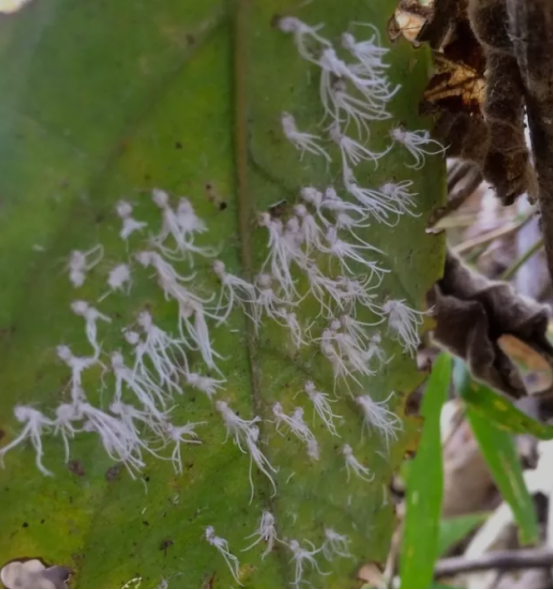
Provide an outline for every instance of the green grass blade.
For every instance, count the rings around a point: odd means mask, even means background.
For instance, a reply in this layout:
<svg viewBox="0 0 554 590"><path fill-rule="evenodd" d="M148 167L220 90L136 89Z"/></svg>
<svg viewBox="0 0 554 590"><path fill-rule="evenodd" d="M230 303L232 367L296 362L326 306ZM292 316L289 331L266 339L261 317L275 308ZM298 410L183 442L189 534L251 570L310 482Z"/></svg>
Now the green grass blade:
<svg viewBox="0 0 554 590"><path fill-rule="evenodd" d="M439 525L442 504L443 482L443 473L440 428L440 418L441 410L447 396L451 372L451 357L443 353L437 360L428 382L422 404L421 413L425 421L419 448L415 459L409 470L407 485L407 506L401 557L401 588L429 588L432 580L435 560L437 553Z"/></svg>
<svg viewBox="0 0 554 590"><path fill-rule="evenodd" d="M439 527L439 534L437 552L437 557L442 556L448 552L452 547L461 541L478 526L484 522L488 516L488 513L476 513L474 514L468 514L441 520Z"/></svg>
<svg viewBox="0 0 554 590"><path fill-rule="evenodd" d="M486 415L476 410L473 405L468 405L466 414L474 435L477 441L494 479L504 499L511 507L515 520L519 527L521 544L529 544L538 541L538 526L535 508L532 498L527 489L523 477L522 467L512 435L499 427ZM471 390L471 396L489 395L487 386L473 382L469 373L462 363L458 363L455 373L456 389L464 400Z"/></svg>
<svg viewBox="0 0 554 590"><path fill-rule="evenodd" d="M465 403L473 412L494 423L500 429L515 434L530 434L542 440L551 440L553 436L553 425L543 424L519 410L506 398L490 389L475 383L463 389L462 395Z"/></svg>

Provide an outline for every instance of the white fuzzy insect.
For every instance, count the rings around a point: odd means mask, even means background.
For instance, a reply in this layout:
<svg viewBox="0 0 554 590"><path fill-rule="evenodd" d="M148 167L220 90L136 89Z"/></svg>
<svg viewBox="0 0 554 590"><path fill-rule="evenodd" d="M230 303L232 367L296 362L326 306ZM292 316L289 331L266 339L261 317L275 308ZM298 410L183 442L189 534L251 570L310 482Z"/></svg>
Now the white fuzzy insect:
<svg viewBox="0 0 554 590"><path fill-rule="evenodd" d="M291 342L294 348L298 349L309 344L303 339L303 331L298 319L296 313L292 311L288 311L284 308L278 308L275 313L275 321L282 326L288 329Z"/></svg>
<svg viewBox="0 0 554 590"><path fill-rule="evenodd" d="M364 161L373 161L377 170L378 160L387 155L392 147L390 146L382 152L373 152L360 143L342 132L338 124L333 124L329 131L329 137L334 141L341 151L343 170L349 170L349 165L356 166Z"/></svg>
<svg viewBox="0 0 554 590"><path fill-rule="evenodd" d="M324 198L324 194L320 191L313 187L303 187L300 192L300 196L303 201L308 204L315 209L317 217L324 227L330 226L330 222L322 214L321 209Z"/></svg>
<svg viewBox="0 0 554 590"><path fill-rule="evenodd" d="M151 449L141 431L144 425L160 438L164 440L167 424L166 419L166 415L156 416L147 411L141 410L131 405L119 401L115 401L110 404L110 412L119 419L126 428L128 432L132 433L132 437L136 442L136 447L143 449L159 459L166 459Z"/></svg>
<svg viewBox="0 0 554 590"><path fill-rule="evenodd" d="M301 242L305 245L306 253L309 254L312 249L320 250L323 244L324 232L320 227L315 217L311 215L305 205L299 204L294 205L294 212L300 222L300 226L299 230L302 236ZM325 224L328 225L328 223L325 219Z"/></svg>
<svg viewBox="0 0 554 590"><path fill-rule="evenodd" d="M381 334L377 332L370 337L367 352L367 359L369 363L374 357L378 359L379 363L383 364L387 364L392 359L394 355L388 358L387 357L385 352L381 346L382 339Z"/></svg>
<svg viewBox="0 0 554 590"><path fill-rule="evenodd" d="M338 533L331 528L326 527L324 532L325 536L325 540L322 549L323 554L328 561L332 561L336 555L337 556L347 558L351 558L353 557L348 548L350 541L347 535L342 535Z"/></svg>
<svg viewBox="0 0 554 590"><path fill-rule="evenodd" d="M317 414L325 425L329 432L334 436L340 436L337 431L334 423L334 419L342 420L342 416L333 413L330 403L334 403L335 400L330 400L328 394L318 391L313 381L307 381L304 385L304 391L314 406L314 417L317 412Z"/></svg>
<svg viewBox="0 0 554 590"><path fill-rule="evenodd" d="M308 49L307 42L315 42L325 47L331 47L331 43L326 39L317 33L325 26L322 24L310 26L295 17L287 16L279 19L277 25L280 30L286 33L293 33L295 44L300 55L305 59L310 61L314 61L314 57Z"/></svg>
<svg viewBox="0 0 554 590"><path fill-rule="evenodd" d="M87 339L93 348L96 356L100 353L100 347L97 340L97 321L100 320L111 324L111 320L107 315L103 314L83 300L76 300L71 303L71 308L74 313L84 318L86 322L86 333Z"/></svg>
<svg viewBox="0 0 554 590"><path fill-rule="evenodd" d="M428 131L421 130L417 131L408 131L401 128L396 128L391 131L391 138L404 146L414 158L415 164L406 166L417 170L425 166L425 155L437 155L445 152L446 148L437 141L431 138Z"/></svg>
<svg viewBox="0 0 554 590"><path fill-rule="evenodd" d="M274 422L276 426L276 430L281 434L280 428L283 424L290 429L291 432L307 445L307 451L309 456L315 460L319 459L319 447L316 438L304 420L303 416L304 412L300 406L296 408L291 416L287 415L283 410L282 406L278 401L272 406L272 411L275 418Z"/></svg>
<svg viewBox="0 0 554 590"><path fill-rule="evenodd" d="M275 517L268 511L263 511L259 525L256 531L245 538L248 539L255 537L255 541L242 551L248 551L257 545L262 542L266 544L266 547L262 555L263 560L272 550L276 541L279 541L275 524Z"/></svg>
<svg viewBox="0 0 554 590"><path fill-rule="evenodd" d="M89 432L96 432L100 437L106 452L111 459L117 462L122 462L128 470L131 477L135 479L135 472L143 469L145 465L142 459L140 450L141 440L137 432L120 420L108 414L86 402L80 402L77 409L85 420L82 431Z"/></svg>
<svg viewBox="0 0 554 590"><path fill-rule="evenodd" d="M402 423L396 414L388 409L387 405L389 401L394 394L392 391L387 398L379 402L374 401L369 395L364 395L356 397L356 402L362 410L364 418L364 428L368 430L375 430L384 438L388 450L391 440L396 440L398 436L398 432L402 430Z"/></svg>
<svg viewBox="0 0 554 590"><path fill-rule="evenodd" d="M166 299L171 295L178 286L191 281L196 277L196 273L186 276L179 274L172 265L168 262L159 254L153 251L141 251L135 255L136 260L145 268L152 266L156 273L160 287L163 289Z"/></svg>
<svg viewBox="0 0 554 590"><path fill-rule="evenodd" d="M283 133L288 141L290 141L296 149L301 152L301 160L305 152L324 157L329 163L333 160L326 151L318 142L321 142L321 137L317 135L299 131L294 118L290 113L284 112L281 115L281 122Z"/></svg>
<svg viewBox="0 0 554 590"><path fill-rule="evenodd" d="M390 299L382 305L382 311L388 318L388 324L389 330L395 338L403 347L403 351L414 357L420 342L419 329L423 322L423 317L429 314L430 310L422 312L414 310L408 306L404 300L396 300Z"/></svg>
<svg viewBox="0 0 554 590"><path fill-rule="evenodd" d="M374 301L378 296L369 292L379 286L380 282L376 284L371 283L373 279L371 275L367 276L359 275L357 278L343 277L339 277L338 281L342 290L341 299L343 309L346 309L348 314L352 316L356 313L356 306L364 307L371 311L374 315L382 316L381 307Z"/></svg>
<svg viewBox="0 0 554 590"><path fill-rule="evenodd" d="M360 205L363 214L373 217L380 223L393 227L398 223L399 217L402 211L391 199L377 191L371 189L360 187L351 169L347 167L343 167L343 176L344 186L348 193L354 197Z"/></svg>
<svg viewBox="0 0 554 590"><path fill-rule="evenodd" d="M279 470L272 466L270 462L258 447L259 435L259 429L256 425L252 425L246 434L244 441L250 456L249 479L251 487L251 495L250 502L252 502L254 495L254 485L252 477L252 468L254 463L258 468L269 480L273 489L273 496L277 495L277 490L276 485L271 473L277 473Z"/></svg>
<svg viewBox="0 0 554 590"><path fill-rule="evenodd" d="M289 548L293 555L291 562L295 564L295 578L292 582L296 588L301 584L305 565L307 564L317 571L321 575L328 575L328 573L321 571L315 557L322 549L316 549L314 544L305 539L305 543L309 545L310 549L302 548L299 542L293 539L288 544Z"/></svg>
<svg viewBox="0 0 554 590"><path fill-rule="evenodd" d="M116 210L118 215L122 221L122 226L119 234L122 239L127 242L129 237L134 233L143 231L148 225L146 222L136 220L132 216L133 207L129 202L122 200L117 203Z"/></svg>
<svg viewBox="0 0 554 590"><path fill-rule="evenodd" d="M78 250L75 250L71 252L70 258L68 266L70 281L74 287L80 287L84 284L86 273L96 266L102 259L104 254L104 248L100 243L88 250L83 252Z"/></svg>
<svg viewBox="0 0 554 590"><path fill-rule="evenodd" d="M369 75L365 68L359 64L348 64L338 58L337 54L334 48L327 48L322 51L320 58L315 63L320 66L321 70L320 83L320 99L325 111L330 112L329 102L333 102L333 89L337 79L341 80L349 81L370 105L374 105L377 101L387 102L394 95L395 91L389 90L387 81L382 77L377 77Z"/></svg>
<svg viewBox="0 0 554 590"><path fill-rule="evenodd" d="M342 314L339 319L341 326L344 331L360 349L365 349L368 361L374 356L376 351L373 348L369 353L368 338L368 329L377 325L383 322L385 318L381 318L374 322L362 322L347 314Z"/></svg>
<svg viewBox="0 0 554 590"><path fill-rule="evenodd" d="M334 320L330 328L323 331L321 337L314 339L314 342L321 342L321 348L327 350L332 348L337 351L337 356L346 361L345 364L350 370L367 376L371 376L375 374L368 365L366 359L366 353L365 349L358 345L358 343L347 334L338 331L340 324L339 320Z"/></svg>
<svg viewBox="0 0 554 590"><path fill-rule="evenodd" d="M382 77L384 72L390 66L383 62L383 57L389 52L388 48L381 46L379 31L373 24L357 23L369 28L373 31L373 35L370 39L362 41L357 41L353 34L346 32L341 35L342 46L349 51L352 55L365 69L369 76L376 78Z"/></svg>
<svg viewBox="0 0 554 590"><path fill-rule="evenodd" d="M112 370L115 376L115 388L114 397L115 401L121 402L123 397L123 384L133 393L145 409L161 421L165 415L157 408L156 403L157 401L165 411L167 398L170 397L167 391L153 380L144 375L139 374L125 365L123 357L120 352L113 352L111 355L111 362Z"/></svg>
<svg viewBox="0 0 554 590"><path fill-rule="evenodd" d="M196 426L205 425L207 422L202 422L192 423L190 422L181 426L175 426L169 423L166 426L167 435L171 441L175 443L175 446L171 458L176 473L182 474L181 444L201 444L195 431Z"/></svg>
<svg viewBox="0 0 554 590"><path fill-rule="evenodd" d="M231 313L235 303L238 303L244 312L251 320L256 321L248 312L247 304L253 304L256 299L256 289L254 285L243 279L227 272L225 265L222 261L218 260L212 264L213 271L221 282L221 289L215 311L218 315L223 309L223 313L220 317L219 324L224 323Z"/></svg>
<svg viewBox="0 0 554 590"><path fill-rule="evenodd" d="M152 196L154 203L161 209L163 221L161 233L152 240L164 255L174 258L187 258L193 264L192 254L197 254L208 257L215 255L215 249L198 247L194 243L194 234L206 231L206 225L201 219L197 217L191 204L186 198L181 198L176 212L170 205L169 196L165 191L158 189L153 189ZM170 235L175 243L175 248L170 248L164 245Z"/></svg>
<svg viewBox="0 0 554 590"><path fill-rule="evenodd" d="M55 414L55 419L53 422L54 430L53 434L61 436L63 442L65 454L65 462L67 463L70 457L69 438L73 439L79 430L74 427L72 423L82 420L82 416L78 412L78 405L71 403L60 403L56 409Z"/></svg>
<svg viewBox="0 0 554 590"><path fill-rule="evenodd" d="M207 526L205 530L205 538L209 544L217 550L224 559L233 577L238 584L242 586L238 578L240 565L237 557L230 552L228 542L223 537L216 536L214 526Z"/></svg>
<svg viewBox="0 0 554 590"><path fill-rule="evenodd" d="M129 265L122 263L112 268L109 273L107 282L109 287L109 291L101 296L97 301L101 301L107 297L110 293L117 292L124 292L128 293L131 286L131 274Z"/></svg>
<svg viewBox="0 0 554 590"><path fill-rule="evenodd" d="M222 384L225 383L225 379L216 379L211 377L200 375L194 372L185 374L185 380L186 384L206 394L211 400L217 391L224 388Z"/></svg>
<svg viewBox="0 0 554 590"><path fill-rule="evenodd" d="M160 379L161 383L175 389L180 393L181 389L176 381L179 374L188 374L188 363L186 353L183 346L185 344L182 339L169 334L155 324L151 315L148 311L141 311L137 317L137 323L145 334L146 338L143 344L136 347L141 352L136 355L135 372L148 373L141 357L146 356L150 360Z"/></svg>
<svg viewBox="0 0 554 590"><path fill-rule="evenodd" d="M384 274L391 272L380 266L374 261L368 259L365 254L366 251L370 251L377 252L382 254L382 251L375 247L368 244L363 245L359 245L344 241L339 237L336 227L330 226L326 232L326 238L328 245L322 251L329 254L337 259L341 266L343 273L355 274L347 262L354 262L365 267L371 271L371 277L376 276L380 282Z"/></svg>
<svg viewBox="0 0 554 590"><path fill-rule="evenodd" d="M369 468L360 463L356 458L350 445L346 444L342 447L342 453L345 459L347 475L347 482L351 481L350 480L351 471L353 471L356 476L367 482L372 482L375 476L370 472Z"/></svg>
<svg viewBox="0 0 554 590"><path fill-rule="evenodd" d="M291 304L290 300L279 296L273 288L273 280L271 275L263 274L258 274L255 280L257 291L257 297L254 307L256 315L256 324L261 323L264 314L274 320L278 318L278 309Z"/></svg>
<svg viewBox="0 0 554 590"><path fill-rule="evenodd" d="M362 99L351 95L348 91L346 82L342 79L337 79L331 84L327 104L323 105L326 113L326 118L332 118L331 127L335 125L342 125L344 129L348 129L352 121L354 122L359 138L369 138L369 128L368 121L383 120L391 118L391 114L386 109L386 102L374 100L370 101L365 97Z"/></svg>
<svg viewBox="0 0 554 590"><path fill-rule="evenodd" d="M176 289L172 289L172 293L179 304L179 318L178 322L180 334L184 341L192 341L191 348L199 351L208 368L217 371L220 375L221 373L215 363L215 359L221 359L225 358L213 348L209 330L206 318L211 318L218 321L220 317L207 311L205 307L199 302L197 297L179 285Z"/></svg>
<svg viewBox="0 0 554 590"><path fill-rule="evenodd" d="M85 370L97 365L102 365L97 354L92 357L82 357L74 356L70 348L65 345L60 345L56 347L57 356L71 369L72 375L70 381L72 401L76 403L82 400L82 374Z"/></svg>
<svg viewBox="0 0 554 590"><path fill-rule="evenodd" d="M378 191L384 197L392 204L397 207L400 213L405 213L414 217L420 216L420 214L414 212L413 209L417 207L416 197L419 195L408 190L413 186L413 181L409 180L398 182L397 183L390 182L383 184Z"/></svg>
<svg viewBox="0 0 554 590"><path fill-rule="evenodd" d="M11 443L0 449L0 465L4 467L4 455L10 450L14 448L26 440L29 440L35 451L35 462L37 467L42 474L46 476L51 476L53 475L49 470L45 468L42 462L43 453L42 440L41 438L44 432L49 430L54 423L39 411L29 406L20 405L16 405L14 409L14 415L18 422L24 424L22 431Z"/></svg>
<svg viewBox="0 0 554 590"><path fill-rule="evenodd" d="M350 386L348 380L350 379L360 387L362 387L362 385L356 378L352 369L349 364L336 349L334 345L322 340L320 346L320 350L323 355L329 362L332 368L334 380L334 392L336 392L336 388L339 381L343 383L350 393Z"/></svg>
<svg viewBox="0 0 554 590"><path fill-rule="evenodd" d="M241 418L229 407L227 403L219 399L215 404L224 421L227 431L226 441L230 436L242 452L245 452L242 445L248 436L252 433L252 429L257 423L261 421L261 418L257 416L250 420L245 420Z"/></svg>

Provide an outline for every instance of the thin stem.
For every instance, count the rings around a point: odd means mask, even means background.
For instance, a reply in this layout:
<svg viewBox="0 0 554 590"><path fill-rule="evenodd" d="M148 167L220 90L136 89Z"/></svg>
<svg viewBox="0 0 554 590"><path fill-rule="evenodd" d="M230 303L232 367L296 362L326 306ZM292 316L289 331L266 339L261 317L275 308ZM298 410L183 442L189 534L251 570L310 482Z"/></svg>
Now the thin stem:
<svg viewBox="0 0 554 590"><path fill-rule="evenodd" d="M500 280L508 281L512 279L517 273L520 268L536 253L541 250L544 245L544 240L545 239L541 238L533 245L517 260L500 275Z"/></svg>

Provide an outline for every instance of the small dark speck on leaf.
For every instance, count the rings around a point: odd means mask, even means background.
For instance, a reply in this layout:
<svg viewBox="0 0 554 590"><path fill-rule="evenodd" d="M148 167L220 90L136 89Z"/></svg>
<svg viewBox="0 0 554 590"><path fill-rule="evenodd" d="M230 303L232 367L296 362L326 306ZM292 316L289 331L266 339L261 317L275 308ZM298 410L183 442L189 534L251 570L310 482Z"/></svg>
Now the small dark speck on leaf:
<svg viewBox="0 0 554 590"><path fill-rule="evenodd" d="M82 477L85 475L85 471L82 464L79 460L70 460L67 465L69 470L76 475L80 477Z"/></svg>
<svg viewBox="0 0 554 590"><path fill-rule="evenodd" d="M271 18L270 25L274 28L278 26L280 19L281 21L282 16L278 14L276 14Z"/></svg>
<svg viewBox="0 0 554 590"><path fill-rule="evenodd" d="M150 526L150 523L148 521L144 520L143 519L142 524L145 526Z"/></svg>
<svg viewBox="0 0 554 590"><path fill-rule="evenodd" d="M102 213L100 213L96 215L95 220L96 223L100 223L104 221L105 217L106 216Z"/></svg>
<svg viewBox="0 0 554 590"><path fill-rule="evenodd" d="M44 524L45 523L45 519L42 519L40 522L40 524Z"/></svg>
<svg viewBox="0 0 554 590"><path fill-rule="evenodd" d="M160 545L160 550L162 550L165 556L167 555L167 551L169 547L170 547L174 544L172 540L168 538L163 540Z"/></svg>
<svg viewBox="0 0 554 590"><path fill-rule="evenodd" d="M270 213L272 217L276 217L278 218L282 216L287 213L287 208L288 204L286 199L284 199L272 205L268 208L268 212Z"/></svg>
<svg viewBox="0 0 554 590"><path fill-rule="evenodd" d="M144 478L143 476L143 480L146 482L149 482L150 480L150 476L146 476Z"/></svg>
<svg viewBox="0 0 554 590"><path fill-rule="evenodd" d="M194 44L196 40L195 36L189 33L190 34L186 34L185 38L187 42L189 45L193 45Z"/></svg>
<svg viewBox="0 0 554 590"><path fill-rule="evenodd" d="M106 477L107 481L111 483L115 481L118 477L120 473L121 469L121 465L120 464L116 464L109 468L106 472Z"/></svg>
<svg viewBox="0 0 554 590"><path fill-rule="evenodd" d="M29 526L30 525L26 522L25 521L22 525L23 528L28 528Z"/></svg>
<svg viewBox="0 0 554 590"><path fill-rule="evenodd" d="M220 203L219 208L222 211L226 210L228 206L226 202L224 201Z"/></svg>
<svg viewBox="0 0 554 590"><path fill-rule="evenodd" d="M183 145L180 141L176 141L175 144L174 143L176 149L182 149Z"/></svg>

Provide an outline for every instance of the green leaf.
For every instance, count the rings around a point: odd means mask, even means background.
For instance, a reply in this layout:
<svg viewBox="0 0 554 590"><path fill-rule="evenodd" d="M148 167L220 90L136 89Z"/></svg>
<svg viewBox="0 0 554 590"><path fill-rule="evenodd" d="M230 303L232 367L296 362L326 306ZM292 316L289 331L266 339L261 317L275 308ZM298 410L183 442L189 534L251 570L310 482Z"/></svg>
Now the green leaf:
<svg viewBox="0 0 554 590"><path fill-rule="evenodd" d="M485 415L475 410L473 405L468 405L466 414L474 435L498 488L504 499L510 506L519 529L521 544L529 544L538 541L538 530L537 517L533 500L524 482L522 467L512 435L501 429ZM460 396L465 400L471 390L471 395L482 396L488 395L488 387L472 381L471 376L462 362L457 362L455 377L456 388Z"/></svg>
<svg viewBox="0 0 554 590"><path fill-rule="evenodd" d="M447 553L451 548L464 539L476 528L484 522L489 515L488 513L476 513L474 514L467 514L446 519L441 520L439 524L439 533L437 554L437 558Z"/></svg>
<svg viewBox="0 0 554 590"><path fill-rule="evenodd" d="M402 543L400 567L401 588L428 588L432 580L438 545L439 523L442 505L443 479L442 452L440 430L440 416L443 405L447 398L450 381L452 360L445 352L437 358L425 390L420 412L424 419L423 431L416 457L410 467L407 482L406 513Z"/></svg>
<svg viewBox="0 0 554 590"><path fill-rule="evenodd" d="M467 406L475 413L492 422L502 430L515 434L530 434L542 440L551 440L553 436L553 425L543 424L519 410L506 398L490 389L474 383L462 390L463 399Z"/></svg>
<svg viewBox="0 0 554 590"><path fill-rule="evenodd" d="M291 37L271 26L275 15L290 12L309 23L325 23L325 35L336 41L352 20L376 23L386 43L386 25L397 1L324 0L297 8L278 0L260 2L201 0L78 2L71 0L32 0L22 11L0 20L0 405L2 446L14 439L21 427L12 415L15 404L32 404L50 415L61 401L68 401L68 370L56 357L55 347L64 342L78 355L90 354L81 320L68 309L75 298L91 301L113 321L98 328L104 352L128 349L120 334L147 307L163 330L176 332L176 306L165 300L149 272L133 264L130 295L114 294L95 304L106 291L107 272L145 245L140 236L132 236L128 252L119 237L120 221L113 208L121 197L134 203L133 217L149 222L149 232L159 232L160 212L149 196L154 186L169 191L173 199L186 194L209 228L198 243L217 246L229 272L251 279L267 256L267 234L256 226L256 214L285 199L290 207L302 186L340 185L339 153L328 170L321 158L300 155L281 135L280 112L293 112L300 128L315 131L322 116L316 67L299 58ZM323 576L305 566L304 581L314 587L348 587L354 585L357 564L385 560L395 517L385 492L392 474L414 436L414 426L406 419L404 435L387 449L382 437L372 432L362 437L363 423L357 407L340 387L334 411L344 417L339 439L328 434L303 395L295 396L308 378L332 395L333 374L316 346L292 351L285 330L269 323L256 338L237 307L224 327L210 324L214 348L224 357L219 365L228 382L220 396L244 417L263 416L261 445L271 464L279 468L275 498L265 476L254 471L255 495L250 502L249 459L225 437L224 424L206 395L189 390L175 401L173 423L207 422L196 429L203 444L182 447L184 474L176 475L169 463L151 458L142 479L135 481L112 464L95 434L79 433L71 444L71 464L65 465L61 438L44 435L44 462L56 477L44 478L35 467L32 447L23 445L6 454L0 494L1 517L0 554L2 560L33 556L72 568L75 588L119 588L137 577L143 588L159 586L163 578L172 587L229 587L235 583L220 554L203 539L204 528L211 524L241 562L240 581L250 588L288 587L295 576L290 552L281 544L263 561L263 543L244 553L265 509L275 514L279 537L322 544L325 526L349 536L352 559L318 560ZM397 147L375 169L372 163L357 168L360 181L374 188L389 179L411 179L418 196L418 217L404 216L394 229L376 223L359 235L387 253L382 262L392 269L375 292L376 300L405 299L413 308L423 309L425 295L443 268L444 239L424 232L430 212L445 200L444 158L428 157L425 169L413 171L405 149ZM429 51L401 41L390 51L390 78L404 87L391 104L392 119L372 125L371 147L377 150L387 145L392 124L426 130L430 123L418 116L418 106L430 69ZM392 360L361 385L378 402L395 392L387 405L401 416L405 398L422 381L414 362L383 332L384 350ZM290 413L300 405L320 444L321 460L312 462L295 436L279 437L270 421L276 400ZM66 266L71 250L84 250L102 242L106 254L79 291L69 285ZM99 369L85 372L83 384L92 403L108 403L114 380ZM347 475L340 445L347 443L376 476L371 484ZM209 261L197 258L192 290L206 296L220 292ZM303 326L309 326L321 308L307 297L297 312ZM207 372L197 352L190 355L191 370ZM326 322L320 317L311 332L318 335ZM188 275L189 266L175 262L178 271ZM376 319L360 313L363 321Z"/></svg>

